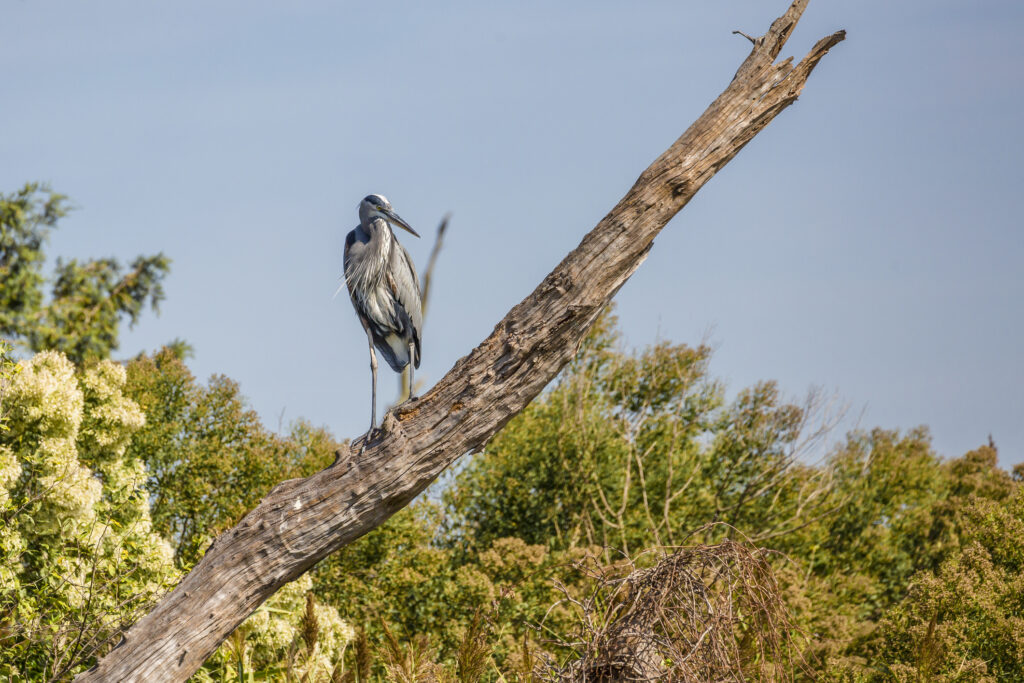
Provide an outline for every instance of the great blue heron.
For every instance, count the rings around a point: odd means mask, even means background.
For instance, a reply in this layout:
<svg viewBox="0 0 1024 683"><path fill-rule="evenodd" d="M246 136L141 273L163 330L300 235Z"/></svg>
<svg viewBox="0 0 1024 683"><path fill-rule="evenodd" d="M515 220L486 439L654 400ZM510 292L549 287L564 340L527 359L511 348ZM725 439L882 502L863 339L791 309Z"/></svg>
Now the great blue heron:
<svg viewBox="0 0 1024 683"><path fill-rule="evenodd" d="M376 426L376 395L377 365L375 347L379 350L393 370L400 373L406 366L410 365L409 382L411 399L413 390L413 369L420 364L420 342L422 326L422 308L420 287L413 261L392 232L390 225L396 225L419 237L409 224L394 212L388 200L383 195L371 194L364 198L359 205L360 224L347 235L344 254L344 276L351 299L368 339L372 380L371 433Z"/></svg>

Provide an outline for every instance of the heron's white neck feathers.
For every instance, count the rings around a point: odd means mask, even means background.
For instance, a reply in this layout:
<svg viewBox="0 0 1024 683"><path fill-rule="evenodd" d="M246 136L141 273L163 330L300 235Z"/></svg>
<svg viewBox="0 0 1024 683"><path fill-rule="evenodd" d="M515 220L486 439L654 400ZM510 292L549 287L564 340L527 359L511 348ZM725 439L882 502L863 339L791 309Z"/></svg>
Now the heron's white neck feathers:
<svg viewBox="0 0 1024 683"><path fill-rule="evenodd" d="M383 277L386 265L390 260L394 239L390 226L383 219L375 218L370 221L371 228L367 231L370 238L367 244L366 254L368 258L362 263L360 268L353 268L346 275L346 283L350 292L368 292L379 286Z"/></svg>

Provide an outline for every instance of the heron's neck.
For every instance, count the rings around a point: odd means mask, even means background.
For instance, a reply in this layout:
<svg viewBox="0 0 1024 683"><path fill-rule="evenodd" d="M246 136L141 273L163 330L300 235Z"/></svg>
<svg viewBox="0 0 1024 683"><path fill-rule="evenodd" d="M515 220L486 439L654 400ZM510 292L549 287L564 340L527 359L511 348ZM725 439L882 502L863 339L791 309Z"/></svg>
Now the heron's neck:
<svg viewBox="0 0 1024 683"><path fill-rule="evenodd" d="M369 220L367 225L362 226L369 238L368 245L368 253L374 255L370 269L374 280L378 279L383 272L384 268L388 261L394 240L394 236L388 223L382 219L376 218Z"/></svg>

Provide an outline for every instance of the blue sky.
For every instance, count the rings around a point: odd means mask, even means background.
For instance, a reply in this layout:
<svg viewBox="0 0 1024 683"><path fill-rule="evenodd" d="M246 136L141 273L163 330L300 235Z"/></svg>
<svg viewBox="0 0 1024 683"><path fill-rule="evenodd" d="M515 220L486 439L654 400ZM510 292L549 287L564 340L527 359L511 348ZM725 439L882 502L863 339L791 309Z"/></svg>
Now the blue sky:
<svg viewBox="0 0 1024 683"><path fill-rule="evenodd" d="M219 372L234 378L270 427L304 417L345 437L360 434L368 421L369 383L365 339L345 295L332 299L341 269L344 234L355 224L358 200L379 191L427 238L447 210L453 218L424 332L422 379L435 382L558 262L725 86L750 47L732 29L760 34L786 5L765 0L512 3L37 2L0 0L5 29L0 46L0 192L37 179L70 196L76 208L50 242L52 256L123 258L162 250L174 260L160 317L148 315L122 340L122 357L182 336L197 348L192 368L200 378ZM814 0L784 53L802 56L817 38L844 27L849 37L820 64L802 96L717 175L659 237L649 259L616 298L628 344L641 347L660 338L696 344L707 335L717 349L711 369L733 392L760 379L774 379L795 399L815 385L840 394L863 427L930 425L938 452L954 457L994 436L1004 466L1024 460L1024 366L1017 347L1024 331L1024 195L1020 187L1024 4L1009 0L842 3ZM402 240L422 268L432 240ZM391 396L394 380L382 371L382 396Z"/></svg>

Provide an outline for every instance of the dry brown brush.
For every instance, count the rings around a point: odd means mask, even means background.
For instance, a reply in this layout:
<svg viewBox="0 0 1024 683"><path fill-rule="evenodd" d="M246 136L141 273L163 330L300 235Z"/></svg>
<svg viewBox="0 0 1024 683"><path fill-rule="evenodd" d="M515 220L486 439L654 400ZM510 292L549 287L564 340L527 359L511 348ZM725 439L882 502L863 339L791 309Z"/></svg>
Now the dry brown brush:
<svg viewBox="0 0 1024 683"><path fill-rule="evenodd" d="M564 602L579 614L575 631L552 646L572 653L559 664L550 659L543 663L543 678L569 683L594 683L602 681L792 681L796 671L805 669L794 640L794 630L768 559L769 552L729 540L717 544L657 549L607 568L593 562L582 562L579 569L593 579L593 588L583 597L563 587Z"/></svg>

